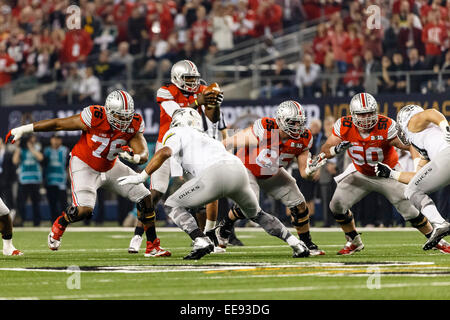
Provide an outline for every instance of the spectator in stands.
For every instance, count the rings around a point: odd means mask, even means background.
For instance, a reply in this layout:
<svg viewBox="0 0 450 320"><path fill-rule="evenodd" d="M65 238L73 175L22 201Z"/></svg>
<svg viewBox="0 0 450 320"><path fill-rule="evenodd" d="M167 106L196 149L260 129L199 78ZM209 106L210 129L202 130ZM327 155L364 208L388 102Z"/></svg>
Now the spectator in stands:
<svg viewBox="0 0 450 320"><path fill-rule="evenodd" d="M348 48L346 52L347 57L346 60L347 65L352 65L354 56L358 56L362 57L362 50L363 44L364 42L362 38L362 34L357 30L357 26L353 24L348 26L348 39L349 43L345 46Z"/></svg>
<svg viewBox="0 0 450 320"><path fill-rule="evenodd" d="M173 32L174 24L173 17L171 13L171 8L170 1L164 1L166 2L158 1L154 1L147 4L147 15L146 20L147 26L149 30L150 37L152 37L158 33L161 39L167 40L168 36Z"/></svg>
<svg viewBox="0 0 450 320"><path fill-rule="evenodd" d="M43 152L44 158L43 164L44 170L44 179L48 203L50 210L50 216L52 222L67 208L67 195L66 191L67 185L67 174L66 169L69 155L69 151L67 147L63 145L63 141L61 136L55 133L50 139L50 146L45 147Z"/></svg>
<svg viewBox="0 0 450 320"><path fill-rule="evenodd" d="M36 69L35 75L40 83L47 83L52 81L53 80L52 75L52 57L50 51L50 49L48 45L44 45L39 49L38 54L37 54L35 59Z"/></svg>
<svg viewBox="0 0 450 320"><path fill-rule="evenodd" d="M275 0L258 0L258 8L255 10L257 15L257 21L259 22L256 27L257 36L268 35L272 35L283 30L282 17L283 14L281 6L275 3Z"/></svg>
<svg viewBox="0 0 450 320"><path fill-rule="evenodd" d="M377 73L381 72L381 66L378 61L374 59L372 51L366 50L364 53L364 91L376 94L378 90L378 77Z"/></svg>
<svg viewBox="0 0 450 320"><path fill-rule="evenodd" d="M420 56L424 56L425 52L422 40L422 29L416 28L413 24L413 15L409 15L406 26L401 28L398 35L398 47L401 51L405 59L408 57L408 52L413 48L418 48Z"/></svg>
<svg viewBox="0 0 450 320"><path fill-rule="evenodd" d="M115 66L110 61L109 55L109 51L107 50L102 50L99 55L97 62L95 62L93 66L94 74L100 81L110 81L113 77L115 73Z"/></svg>
<svg viewBox="0 0 450 320"><path fill-rule="evenodd" d="M93 42L88 32L83 29L74 29L66 32L64 40L62 44L62 49L60 53L60 59L61 63L71 63L75 62L84 63L86 62L87 58L93 47Z"/></svg>
<svg viewBox="0 0 450 320"><path fill-rule="evenodd" d="M349 6L349 11L348 15L344 18L344 26L346 27L353 24L358 26L362 26L363 20L361 5L359 1L351 1L348 6Z"/></svg>
<svg viewBox="0 0 450 320"><path fill-rule="evenodd" d="M336 61L339 73L345 73L347 70L347 57L346 53L349 48L349 40L348 33L344 29L343 24L340 19L334 26L334 27L329 33L329 37L331 45L332 50L334 55L334 60Z"/></svg>
<svg viewBox="0 0 450 320"><path fill-rule="evenodd" d="M411 48L408 53L408 60L407 67L406 69L410 71L422 71L426 68L425 67L419 56L419 52L417 48ZM422 75L410 75L410 81L409 79L410 88L410 92L413 93L417 93L421 92L421 88L423 83L425 82L426 76Z"/></svg>
<svg viewBox="0 0 450 320"><path fill-rule="evenodd" d="M315 64L312 57L309 53L305 53L303 58L303 62L299 64L296 72L295 79L295 85L301 93L301 96L306 98L313 97L315 92L318 91L318 83L317 81L321 70L319 65Z"/></svg>
<svg viewBox="0 0 450 320"><path fill-rule="evenodd" d="M285 29L302 22L306 20L306 13L304 10L301 0L276 0L276 4L280 6L283 10L283 19L282 17L283 24L283 28Z"/></svg>
<svg viewBox="0 0 450 320"><path fill-rule="evenodd" d="M337 74L338 72L336 64L333 58L333 52L329 52L325 55L323 68L321 73L320 82L320 95L317 97L329 96L334 95L337 89L337 85L339 79Z"/></svg>
<svg viewBox="0 0 450 320"><path fill-rule="evenodd" d="M40 202L40 194L39 190L42 183L42 173L41 162L43 161L44 157L41 151L41 145L38 143L36 135L30 135L24 136L20 139L19 147L15 151L13 155L13 164L19 167L19 186L17 198L17 207L19 217L24 221L26 217L25 210L25 206L28 198L31 198L32 208L33 226L39 226L41 221Z"/></svg>
<svg viewBox="0 0 450 320"><path fill-rule="evenodd" d="M430 11L428 14L427 21L428 21L425 25L422 32L422 40L425 45L425 64L428 69L433 69L437 65L441 65L441 46L445 39L447 35L447 31L444 25L439 21L438 14L434 11Z"/></svg>
<svg viewBox="0 0 450 320"><path fill-rule="evenodd" d="M7 84L11 82L11 78L14 73L18 70L18 67L14 59L6 52L7 48L5 42L0 42L0 87L2 87Z"/></svg>
<svg viewBox="0 0 450 320"><path fill-rule="evenodd" d="M327 33L327 28L325 23L321 23L317 25L317 33L313 41L312 47L315 59L315 63L322 67L324 64L325 56L330 49L330 40Z"/></svg>
<svg viewBox="0 0 450 320"><path fill-rule="evenodd" d="M342 85L341 89L346 95L351 96L355 95L358 92L362 92L363 90L364 69L363 68L362 59L359 55L355 55L352 60L352 64L348 68L342 80Z"/></svg>
<svg viewBox="0 0 450 320"><path fill-rule="evenodd" d="M230 11L233 7L223 5L223 4L219 2L215 2L213 9L212 15L212 41L216 43L219 51L225 51L233 49L234 45L233 40L233 33L235 28L232 16L232 11Z"/></svg>
<svg viewBox="0 0 450 320"><path fill-rule="evenodd" d="M112 12L114 16L114 21L118 29L118 36L117 40L120 44L120 42L127 41L128 33L127 29L128 25L128 21L131 15L133 8L133 3L125 0L121 0L114 5Z"/></svg>
<svg viewBox="0 0 450 320"><path fill-rule="evenodd" d="M79 91L81 80L82 79L78 71L78 68L76 64L71 64L69 67L67 76L62 84L61 88L57 90L56 94L58 94L60 99L66 103L78 102ZM54 94L50 93L46 96L52 100L46 100L50 102L51 101L54 99Z"/></svg>
<svg viewBox="0 0 450 320"><path fill-rule="evenodd" d="M87 2L84 7L83 10L82 25L84 30L89 34L91 39L95 39L100 33L102 28L102 22L100 18L98 16L96 12L96 6L95 2Z"/></svg>
<svg viewBox="0 0 450 320"><path fill-rule="evenodd" d="M256 32L257 18L256 12L253 10L248 8L248 0L239 0L233 17L236 24L237 28L234 35L237 43L248 40L256 36Z"/></svg>
<svg viewBox="0 0 450 320"><path fill-rule="evenodd" d="M196 12L197 19L192 25L189 32L189 38L192 42L195 51L200 52L203 54L209 45L210 40L211 36L209 29L209 23L206 16L206 10L204 6L199 6Z"/></svg>
<svg viewBox="0 0 450 320"><path fill-rule="evenodd" d="M446 74L443 74L444 88L448 90L449 88L450 90L450 50L446 52L445 59L445 60L442 66L441 70L447 72Z"/></svg>
<svg viewBox="0 0 450 320"><path fill-rule="evenodd" d="M266 71L261 73L263 79L267 79L269 85L262 87L260 94L260 98L270 98L287 97L295 95L296 90L292 83L294 73L287 67L283 58L279 58L275 60L274 67Z"/></svg>
<svg viewBox="0 0 450 320"><path fill-rule="evenodd" d="M129 52L129 46L128 42L121 42L118 47L118 51L113 53L110 57L110 62L120 67L122 67L122 69L121 73L123 78L128 78L128 76L132 76L132 70L134 58L133 57Z"/></svg>
<svg viewBox="0 0 450 320"><path fill-rule="evenodd" d="M399 34L400 32L399 19L398 15L394 15L391 19L390 27L386 30L384 34L383 47L383 53L384 55L389 57L392 55L395 50L396 52L399 42Z"/></svg>
<svg viewBox="0 0 450 320"><path fill-rule="evenodd" d="M80 83L79 90L79 96L78 101L84 105L99 104L101 101L101 95L102 91L101 88L101 84L98 78L94 75L93 68L89 66L85 68L84 75Z"/></svg>
<svg viewBox="0 0 450 320"><path fill-rule="evenodd" d="M405 72L407 69L405 65L402 53L398 51L393 54L391 66L388 69L391 81L393 82L395 92L406 92L406 85L407 85Z"/></svg>
<svg viewBox="0 0 450 320"><path fill-rule="evenodd" d="M147 43L148 45L149 34L147 30L146 20L142 12L140 7L135 6L132 11L130 19L128 21L128 28L127 26L128 34L128 42L130 45L130 53L133 55L143 52Z"/></svg>
<svg viewBox="0 0 450 320"><path fill-rule="evenodd" d="M399 24L400 28L407 28L411 25L413 27L418 29L422 29L422 25L420 19L416 14L412 12L410 4L408 0L404 0L400 2L400 9L398 14L399 18Z"/></svg>
<svg viewBox="0 0 450 320"><path fill-rule="evenodd" d="M106 17L101 31L99 35L94 38L95 52L100 52L106 50L111 50L114 45L118 36L118 29L114 21L114 16L111 14Z"/></svg>

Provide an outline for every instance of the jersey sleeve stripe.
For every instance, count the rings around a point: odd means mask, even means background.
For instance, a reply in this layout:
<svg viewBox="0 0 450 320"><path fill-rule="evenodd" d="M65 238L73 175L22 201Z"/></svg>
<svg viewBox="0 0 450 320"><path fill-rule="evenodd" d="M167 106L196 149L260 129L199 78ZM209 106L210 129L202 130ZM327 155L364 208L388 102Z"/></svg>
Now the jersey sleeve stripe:
<svg viewBox="0 0 450 320"><path fill-rule="evenodd" d="M145 123L143 119L142 119L139 129L139 133L144 133L145 129Z"/></svg>
<svg viewBox="0 0 450 320"><path fill-rule="evenodd" d="M166 89L160 88L157 92L157 98L165 99L170 100L174 100L174 98L170 91Z"/></svg>
<svg viewBox="0 0 450 320"><path fill-rule="evenodd" d="M81 114L81 118L85 125L88 125L86 126L91 127L92 115L91 111L88 107L83 110Z"/></svg>
<svg viewBox="0 0 450 320"><path fill-rule="evenodd" d="M262 139L264 135L264 128L262 124L262 120L260 119L259 119L255 121L253 127L252 126L253 132L258 139Z"/></svg>
<svg viewBox="0 0 450 320"><path fill-rule="evenodd" d="M166 142L170 137L172 137L174 134L175 136L175 133L171 133L164 139L163 144L164 146Z"/></svg>
<svg viewBox="0 0 450 320"><path fill-rule="evenodd" d="M387 135L387 139L394 139L397 135L396 123L393 119L392 122L388 130Z"/></svg>
<svg viewBox="0 0 450 320"><path fill-rule="evenodd" d="M340 134L341 124L341 119L340 119L336 121L333 128L333 132L337 137L341 138L341 132Z"/></svg>

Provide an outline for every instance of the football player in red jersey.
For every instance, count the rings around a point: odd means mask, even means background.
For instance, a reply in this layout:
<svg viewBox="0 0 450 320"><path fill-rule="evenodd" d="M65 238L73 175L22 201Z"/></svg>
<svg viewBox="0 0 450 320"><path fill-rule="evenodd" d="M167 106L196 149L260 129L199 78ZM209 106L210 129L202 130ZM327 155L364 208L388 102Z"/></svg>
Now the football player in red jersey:
<svg viewBox="0 0 450 320"><path fill-rule="evenodd" d="M312 145L313 140L310 130L305 127L306 119L304 108L296 101L291 100L283 102L278 106L275 119L267 117L256 120L252 126L223 141L227 149L238 148L237 155L246 167L252 189L259 200L260 188L276 200L280 200L290 211L292 223L295 227L300 238L309 249L311 255L321 255L326 254L312 242L309 230L309 214L304 197L297 185L296 181L285 169L294 158L297 162L301 176L306 179L311 178L314 172L326 163L326 159L322 159L313 164L309 150ZM222 223L231 225L238 219L244 217L239 207L234 206ZM225 231L229 227L221 228L217 227L214 231L220 246L226 246L228 236Z"/></svg>
<svg viewBox="0 0 450 320"><path fill-rule="evenodd" d="M48 245L51 250L59 250L62 236L67 226L71 223L91 218L96 200L96 192L99 187L105 187L137 203L139 218L147 228L152 230L153 238L148 239L151 244L151 256L170 256L170 252L160 248L154 224L155 215L150 192L143 184L126 187L117 185L117 178L126 174L138 174L129 167L117 160L118 156L137 164L144 164L148 159L148 148L143 134L145 126L141 115L135 113L133 98L126 92L118 90L112 92L107 96L105 106L93 105L87 107L79 114L66 118L58 118L40 121L13 129L8 134L5 140L13 143L26 133L35 132L60 131L83 130L80 139L72 149L69 169L72 191L72 204L55 220L48 238Z"/></svg>
<svg viewBox="0 0 450 320"><path fill-rule="evenodd" d="M2 236L3 244L3 255L10 256L19 256L24 254L15 248L12 242L13 230L13 223L10 215L10 211L4 203L0 197L0 232ZM0 142L1 144L1 139Z"/></svg>
<svg viewBox="0 0 450 320"><path fill-rule="evenodd" d="M223 99L223 93L216 94L212 92L204 92L207 86L200 83L200 74L196 66L192 61L186 60L181 60L173 65L171 71L171 82L164 85L157 90L157 102L160 108L160 124L158 138L155 149L155 154L162 146L162 138L169 129L173 112L177 109L187 107L193 108L201 113L203 109L199 106L205 106L205 115L214 123L220 120L220 105ZM166 161L161 167L152 174L151 179L150 191L152 195L153 202L155 207L168 188L170 179L170 161ZM138 221L133 238L131 239L128 251L132 253L138 252L142 240L143 228L142 224ZM207 107L212 104L215 107Z"/></svg>
<svg viewBox="0 0 450 320"><path fill-rule="evenodd" d="M433 227L425 216L415 208L405 196L405 185L397 181L387 181L376 176L375 167L379 161L393 168L398 167L398 156L394 147L409 150L407 146L403 145L397 136L396 122L392 119L378 114L378 106L374 97L367 93L359 93L354 96L350 103L350 116L343 117L336 121L333 129L333 133L322 147L321 151L329 158L347 150L352 162L341 175L335 177L337 187L330 203L330 208L336 220L341 226L347 241L343 249L337 253L341 255L348 255L362 250L364 246L360 235L356 230L354 218L350 210L353 205L372 192L377 192L384 195L404 218L427 237L432 236Z"/></svg>

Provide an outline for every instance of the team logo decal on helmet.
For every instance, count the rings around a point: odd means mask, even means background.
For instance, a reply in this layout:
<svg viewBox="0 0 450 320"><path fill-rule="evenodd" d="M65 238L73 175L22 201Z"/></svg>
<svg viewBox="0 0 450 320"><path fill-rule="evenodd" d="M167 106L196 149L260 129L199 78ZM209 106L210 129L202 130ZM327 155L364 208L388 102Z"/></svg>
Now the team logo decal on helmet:
<svg viewBox="0 0 450 320"><path fill-rule="evenodd" d="M378 107L377 103L375 99L371 94L367 93L361 93L354 95L350 103L350 112L352 116L352 121L357 128L364 129L370 129L374 127L378 121Z"/></svg>
<svg viewBox="0 0 450 320"><path fill-rule="evenodd" d="M105 106L106 113L108 121L113 128L119 130L124 131L128 128L132 121L135 113L134 107L134 103L133 99L130 94L124 91L120 90L115 90L108 95L106 99Z"/></svg>
<svg viewBox="0 0 450 320"><path fill-rule="evenodd" d="M172 66L171 73L171 82L177 86L181 90L192 93L197 91L200 85L200 74L196 66L192 61L188 60L183 60L176 63Z"/></svg>
<svg viewBox="0 0 450 320"><path fill-rule="evenodd" d="M202 119L199 113L195 110L191 108L181 108L176 110L175 110L172 116L172 120L170 125L171 129L173 127L187 127L185 126L192 127L200 131L203 131L203 128Z"/></svg>
<svg viewBox="0 0 450 320"><path fill-rule="evenodd" d="M289 135L291 138L298 139L305 129L306 119L305 113L303 107L296 101L292 100L288 100L283 102L278 106L275 119L280 129Z"/></svg>

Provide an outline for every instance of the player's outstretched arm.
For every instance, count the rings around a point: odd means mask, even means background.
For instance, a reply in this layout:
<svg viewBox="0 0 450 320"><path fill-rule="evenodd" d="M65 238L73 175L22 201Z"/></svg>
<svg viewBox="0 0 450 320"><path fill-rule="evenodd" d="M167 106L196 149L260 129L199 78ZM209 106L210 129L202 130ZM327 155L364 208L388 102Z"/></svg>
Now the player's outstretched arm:
<svg viewBox="0 0 450 320"><path fill-rule="evenodd" d="M396 147L396 148L408 151L410 151L410 146L403 144L398 137L393 138L395 139L390 140L389 144L392 146Z"/></svg>
<svg viewBox="0 0 450 320"><path fill-rule="evenodd" d="M342 140L342 139L334 135L330 135L324 145L323 145L321 149L321 153L324 153L326 158L328 159L333 157L340 153L341 153L348 149L352 145L351 142Z"/></svg>
<svg viewBox="0 0 450 320"><path fill-rule="evenodd" d="M375 172L378 177L387 178L393 179L405 184L408 184L414 176L415 176L416 172L405 172L397 171L391 168L385 164L378 162L376 166L375 167Z"/></svg>
<svg viewBox="0 0 450 320"><path fill-rule="evenodd" d="M249 127L236 133L235 135L229 136L226 139L222 140L222 142L227 150L236 148L249 147L256 147L258 144L258 139L255 135L252 130L252 127Z"/></svg>
<svg viewBox="0 0 450 320"><path fill-rule="evenodd" d="M138 175L134 175L126 176L118 178L119 185L132 184L138 184L143 183L147 180L149 176L159 168L160 168L163 163L172 156L172 148L165 146L157 151L152 158L143 171Z"/></svg>
<svg viewBox="0 0 450 320"><path fill-rule="evenodd" d="M145 138L142 133L137 133L129 142L128 146L123 146L122 149L123 151L119 153L120 157L132 163L138 164L142 164L148 162L149 153L147 143Z"/></svg>
<svg viewBox="0 0 450 320"><path fill-rule="evenodd" d="M412 132L418 132L422 131L431 123L435 124L435 125L439 126L443 133L446 141L450 144L450 127L448 122L445 116L441 113L435 109L428 109L424 111L416 114L412 116L408 124L408 129Z"/></svg>
<svg viewBox="0 0 450 320"><path fill-rule="evenodd" d="M17 140L21 138L25 134L35 132L63 131L83 130L87 130L86 125L82 122L79 114L73 116L65 118L58 118L43 120L15 128L9 131L5 139L6 143L10 142L13 143Z"/></svg>

